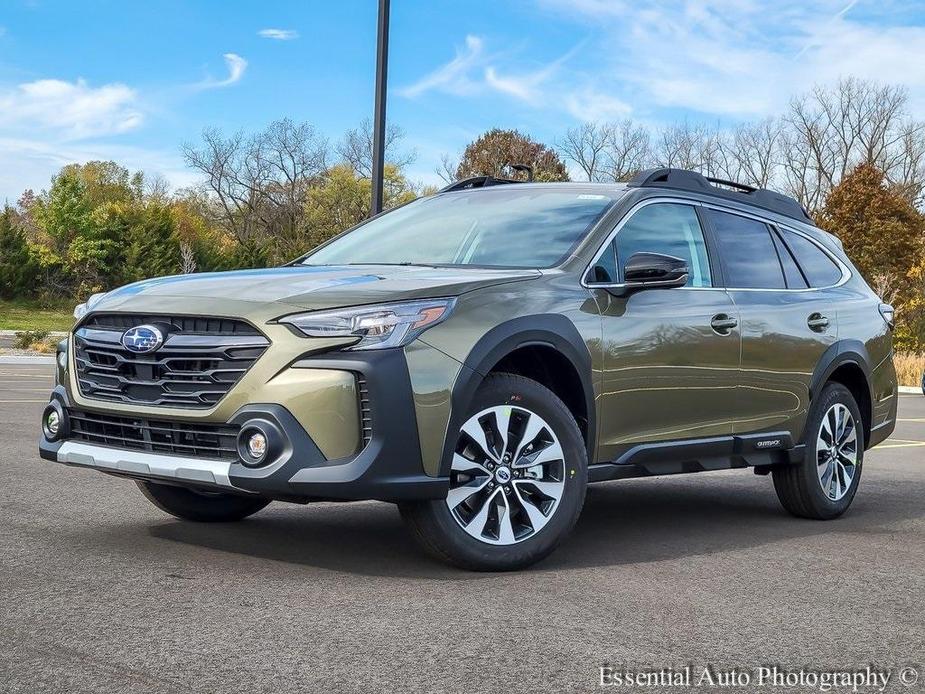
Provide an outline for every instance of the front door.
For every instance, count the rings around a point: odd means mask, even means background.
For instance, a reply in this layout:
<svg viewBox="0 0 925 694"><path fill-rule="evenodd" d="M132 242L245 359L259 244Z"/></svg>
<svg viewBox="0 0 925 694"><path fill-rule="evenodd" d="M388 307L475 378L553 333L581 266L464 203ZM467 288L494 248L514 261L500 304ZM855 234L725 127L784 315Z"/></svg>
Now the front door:
<svg viewBox="0 0 925 694"><path fill-rule="evenodd" d="M638 444L728 436L732 434L739 361L740 340L736 307L715 277L695 205L660 201L644 203L620 223L615 235L599 255L585 281L594 293L602 318L603 379L600 404L600 460L614 460ZM622 268L628 258L636 252L660 253L686 259L691 271L686 288L640 290L625 296L613 296L603 286L622 283Z"/></svg>

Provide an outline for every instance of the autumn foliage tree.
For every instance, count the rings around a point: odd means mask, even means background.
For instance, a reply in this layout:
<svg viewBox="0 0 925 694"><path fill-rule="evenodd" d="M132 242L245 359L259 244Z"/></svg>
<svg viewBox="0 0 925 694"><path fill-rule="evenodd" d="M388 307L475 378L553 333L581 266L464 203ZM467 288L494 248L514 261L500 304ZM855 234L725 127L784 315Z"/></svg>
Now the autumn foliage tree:
<svg viewBox="0 0 925 694"><path fill-rule="evenodd" d="M511 164L520 164L529 166L533 169L535 181L568 181L568 175L566 167L554 150L514 130L503 130L496 128L486 132L467 146L456 169L456 179L485 175L508 178L523 178L524 174L511 168Z"/></svg>
<svg viewBox="0 0 925 694"><path fill-rule="evenodd" d="M921 328L923 273L925 261L925 215L918 211L900 191L886 183L884 173L874 165L867 163L858 166L841 180L828 195L823 208L817 217L817 224L840 238L848 255L875 290L897 307L897 342L903 347L923 348L925 341Z"/></svg>

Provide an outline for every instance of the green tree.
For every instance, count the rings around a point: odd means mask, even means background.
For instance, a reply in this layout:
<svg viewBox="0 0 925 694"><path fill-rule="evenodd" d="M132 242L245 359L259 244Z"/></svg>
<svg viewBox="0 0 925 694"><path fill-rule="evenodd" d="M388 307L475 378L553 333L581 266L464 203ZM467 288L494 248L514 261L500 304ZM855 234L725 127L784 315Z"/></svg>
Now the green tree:
<svg viewBox="0 0 925 694"><path fill-rule="evenodd" d="M872 164L861 164L846 176L833 188L817 218L818 225L839 237L848 255L875 290L887 301L893 303L897 310L897 343L903 347L920 347L925 344L919 330L913 327L919 320L917 314L922 282L917 281L923 262L923 242L925 238L925 218L900 191L886 183L883 172Z"/></svg>
<svg viewBox="0 0 925 694"><path fill-rule="evenodd" d="M512 169L511 165L521 164L529 166L533 169L535 181L569 181L566 168L556 152L542 143L537 142L515 130L503 130L496 128L486 132L467 146L456 170L457 179L484 175L509 178L524 178L523 174Z"/></svg>
<svg viewBox="0 0 925 694"><path fill-rule="evenodd" d="M348 165L337 165L327 171L321 183L312 187L309 192L304 215L304 231L285 251L290 259L309 250L369 217L371 209L371 183L369 179L358 177ZM385 198L384 205L386 209L411 201L418 196L396 166L386 164L384 187Z"/></svg>
<svg viewBox="0 0 925 694"><path fill-rule="evenodd" d="M0 297L9 298L28 296L36 293L39 270L38 262L32 255L23 230L14 224L13 211L7 206L0 215Z"/></svg>

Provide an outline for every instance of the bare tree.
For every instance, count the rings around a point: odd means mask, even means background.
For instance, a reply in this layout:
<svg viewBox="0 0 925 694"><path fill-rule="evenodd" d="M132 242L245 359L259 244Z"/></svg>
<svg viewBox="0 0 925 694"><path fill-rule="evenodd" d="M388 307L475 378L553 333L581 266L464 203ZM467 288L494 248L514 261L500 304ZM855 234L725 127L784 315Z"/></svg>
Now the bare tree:
<svg viewBox="0 0 925 694"><path fill-rule="evenodd" d="M610 143L610 127L606 124L599 124L595 122L586 122L579 126L568 130L558 147L564 158L576 164L584 173L588 181L601 181L604 175L605 153Z"/></svg>
<svg viewBox="0 0 925 694"><path fill-rule="evenodd" d="M640 170L650 165L651 155L650 136L647 129L628 119L617 123L599 123L589 122L568 131L565 137L559 144L559 148L565 158L577 164L589 181L613 182L626 180Z"/></svg>
<svg viewBox="0 0 925 694"><path fill-rule="evenodd" d="M214 220L243 243L248 243L298 233L308 190L313 181L326 169L329 152L328 142L318 135L311 125L284 119L270 124L264 131L248 136L238 133L226 138L218 129L204 130L202 147L183 145L183 153L187 164L203 173L206 177L205 186L214 199Z"/></svg>
<svg viewBox="0 0 925 694"><path fill-rule="evenodd" d="M888 180L902 186L914 201L921 193L923 177L921 135L921 125L910 122L907 115L908 95L904 88L851 78L847 78L830 87L818 86L808 93L793 99L785 119L783 173L788 192L796 196L812 211L819 208L832 188L851 170L862 163L870 162L885 172Z"/></svg>
<svg viewBox="0 0 925 694"><path fill-rule="evenodd" d="M197 268L197 265L193 248L189 242L184 241L180 243L180 248L181 274L190 274L195 272Z"/></svg>
<svg viewBox="0 0 925 694"><path fill-rule="evenodd" d="M650 135L646 128L635 123L630 118L617 123L610 124L607 129L608 137L607 146L604 151L604 163L603 167L606 179L614 182L627 180L641 170L650 166L652 158Z"/></svg>
<svg viewBox="0 0 925 694"><path fill-rule="evenodd" d="M336 152L344 161L352 167L357 176L364 178L371 178L373 145L373 131L371 119L365 118L358 127L347 131L336 147ZM385 160L400 170L413 163L417 154L413 151L401 151L399 146L405 135L403 129L396 125L388 125L385 134Z"/></svg>
<svg viewBox="0 0 925 694"><path fill-rule="evenodd" d="M768 118L752 123L741 124L733 130L731 137L731 158L734 165L733 179L760 188L767 188L771 186L779 167L782 132L782 125L779 119Z"/></svg>
<svg viewBox="0 0 925 694"><path fill-rule="evenodd" d="M455 159L448 154L444 153L441 157L441 164L435 169L435 173L447 184L453 183L456 179L456 173L459 167L460 163L459 159Z"/></svg>

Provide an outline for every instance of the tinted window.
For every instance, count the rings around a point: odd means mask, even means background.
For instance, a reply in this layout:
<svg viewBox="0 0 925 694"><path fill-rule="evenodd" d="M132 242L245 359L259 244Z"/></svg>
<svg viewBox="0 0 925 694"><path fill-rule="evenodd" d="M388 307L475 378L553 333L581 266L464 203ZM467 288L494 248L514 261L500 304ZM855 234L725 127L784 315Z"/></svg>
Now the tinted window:
<svg viewBox="0 0 925 694"><path fill-rule="evenodd" d="M511 185L488 189L456 192L422 198L369 221L309 255L303 262L309 265L370 264L479 265L532 268L552 266L559 263L614 202L610 195L585 193L564 187L557 189Z"/></svg>
<svg viewBox="0 0 925 694"><path fill-rule="evenodd" d="M798 262L812 287L823 287L835 285L839 282L842 276L841 270L835 262L813 242L799 234L784 230L783 232L785 240L793 251Z"/></svg>
<svg viewBox="0 0 925 694"><path fill-rule="evenodd" d="M772 236L777 249L779 258L783 267L787 287L791 289L804 289L808 287L807 283L790 251L787 247L781 240L776 233L772 232Z"/></svg>
<svg viewBox="0 0 925 694"><path fill-rule="evenodd" d="M726 285L732 288L762 288L781 289L786 287L780 262L768 227L764 223L744 217L714 210L709 210L723 263Z"/></svg>
<svg viewBox="0 0 925 694"><path fill-rule="evenodd" d="M601 257L593 271L594 277L615 271L622 282L622 268L633 254L641 252L659 253L683 259L688 263L690 274L687 286L707 287L712 285L710 269L702 231L694 207L680 204L663 203L648 205L635 212L619 231L611 245ZM609 264L615 256L616 265L612 269Z"/></svg>

